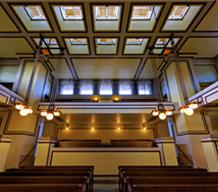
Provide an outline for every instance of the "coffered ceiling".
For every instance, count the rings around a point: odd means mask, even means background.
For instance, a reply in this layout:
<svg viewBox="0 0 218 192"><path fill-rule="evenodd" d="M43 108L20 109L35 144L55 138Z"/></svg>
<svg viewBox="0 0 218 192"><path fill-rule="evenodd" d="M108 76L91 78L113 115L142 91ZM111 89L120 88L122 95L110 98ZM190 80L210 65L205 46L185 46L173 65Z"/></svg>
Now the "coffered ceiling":
<svg viewBox="0 0 218 192"><path fill-rule="evenodd" d="M152 65L151 58L155 56L157 65L161 64L163 56L162 55L164 48L172 48L169 39L173 34L177 52L181 55L192 55L196 57L215 57L218 53L218 23L216 19L218 16L218 2L214 0L195 0L187 1L151 0L109 0L105 1L77 0L72 1L68 0L40 0L31 0L27 1L21 0L1 0L0 5L0 58L33 57L41 34L48 44L53 55L50 61L54 68L58 78L71 78L75 79L84 78L94 78L119 79L123 78L130 79L146 79L153 78Z"/></svg>

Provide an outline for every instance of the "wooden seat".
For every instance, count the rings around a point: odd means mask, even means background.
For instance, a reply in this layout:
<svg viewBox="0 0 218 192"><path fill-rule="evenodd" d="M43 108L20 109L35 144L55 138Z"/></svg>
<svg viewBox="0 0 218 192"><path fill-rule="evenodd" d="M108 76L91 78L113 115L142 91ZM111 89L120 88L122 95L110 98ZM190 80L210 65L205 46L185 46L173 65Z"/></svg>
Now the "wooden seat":
<svg viewBox="0 0 218 192"><path fill-rule="evenodd" d="M204 169L195 169L188 167L174 167L176 166L171 167L143 166L119 166L119 185L120 191L127 192L132 192L155 191L182 191L182 187L184 191L210 191L210 190L214 191L218 191L218 182L217 184L218 174L216 173L209 173Z"/></svg>
<svg viewBox="0 0 218 192"><path fill-rule="evenodd" d="M66 167L62 166L56 167L45 167L41 166L39 167L28 167L17 169L9 169L4 173L0 173L0 191L12 190L13 191L23 191L21 190L30 192L35 191L50 191L54 192L59 191L64 191L61 187L66 185L68 187L64 187L65 191L76 191L93 192L93 178L94 166L75 166ZM54 184L57 188L53 187Z"/></svg>

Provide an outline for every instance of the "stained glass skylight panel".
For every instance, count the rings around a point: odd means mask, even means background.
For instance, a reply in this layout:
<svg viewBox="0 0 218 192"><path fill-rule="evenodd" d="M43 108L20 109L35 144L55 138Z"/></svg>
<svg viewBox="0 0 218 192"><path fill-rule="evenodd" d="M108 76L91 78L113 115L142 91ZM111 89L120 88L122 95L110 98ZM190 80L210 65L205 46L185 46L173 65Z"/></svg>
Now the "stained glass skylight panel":
<svg viewBox="0 0 218 192"><path fill-rule="evenodd" d="M116 39L114 38L97 38L96 40L96 44L99 45L115 45L116 43Z"/></svg>
<svg viewBox="0 0 218 192"><path fill-rule="evenodd" d="M80 6L60 6L61 11L62 15L65 20L79 20L83 19L83 17L82 10Z"/></svg>
<svg viewBox="0 0 218 192"><path fill-rule="evenodd" d="M185 16L189 9L189 6L183 5L179 5L177 6L173 6L172 10L168 18L170 20L182 20Z"/></svg>
<svg viewBox="0 0 218 192"><path fill-rule="evenodd" d="M158 38L155 44L155 47L158 48L163 48L168 44L169 38Z"/></svg>
<svg viewBox="0 0 218 192"><path fill-rule="evenodd" d="M31 19L32 20L45 20L46 18L41 7L42 6L30 5L29 6L25 6L25 9L28 15Z"/></svg>
<svg viewBox="0 0 218 192"><path fill-rule="evenodd" d="M127 38L126 43L126 45L142 45L144 40L143 38Z"/></svg>
<svg viewBox="0 0 218 192"><path fill-rule="evenodd" d="M134 6L133 8L132 15L131 19L134 20L150 20L153 12L154 8L153 6Z"/></svg>
<svg viewBox="0 0 218 192"><path fill-rule="evenodd" d="M71 38L70 41L71 45L87 45L87 39L85 38Z"/></svg>
<svg viewBox="0 0 218 192"><path fill-rule="evenodd" d="M118 19L120 15L120 6L95 6L94 9L95 19L98 20L118 20Z"/></svg>

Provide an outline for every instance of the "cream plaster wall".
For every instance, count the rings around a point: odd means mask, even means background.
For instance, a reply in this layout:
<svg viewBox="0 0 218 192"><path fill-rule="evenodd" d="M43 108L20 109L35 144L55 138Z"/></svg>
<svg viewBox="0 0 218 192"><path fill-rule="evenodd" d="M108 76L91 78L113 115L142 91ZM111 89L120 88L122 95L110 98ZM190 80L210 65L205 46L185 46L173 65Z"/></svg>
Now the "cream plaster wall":
<svg viewBox="0 0 218 192"><path fill-rule="evenodd" d="M89 152L70 152L64 151L66 152L54 152L53 155L52 161L52 165L94 165L95 167L95 174L109 175L113 175L118 174L118 166L121 165L160 165L160 156L158 152L135 152L125 151L127 152L121 151L107 151L93 152L95 151Z"/></svg>

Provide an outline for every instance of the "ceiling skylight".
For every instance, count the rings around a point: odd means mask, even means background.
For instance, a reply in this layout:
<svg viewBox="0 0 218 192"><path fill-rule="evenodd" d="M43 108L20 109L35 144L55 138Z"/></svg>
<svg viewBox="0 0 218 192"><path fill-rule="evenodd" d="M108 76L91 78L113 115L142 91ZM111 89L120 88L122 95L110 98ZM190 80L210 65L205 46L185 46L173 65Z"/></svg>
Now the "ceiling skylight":
<svg viewBox="0 0 218 192"><path fill-rule="evenodd" d="M153 6L134 6L133 9L131 19L134 20L150 20L153 12L154 8Z"/></svg>
<svg viewBox="0 0 218 192"><path fill-rule="evenodd" d="M61 52L61 50L60 49L57 41L56 38L44 38L44 41L42 43L42 48L49 48L50 52L53 54L60 54ZM41 38L34 38L34 42L35 41L37 45L39 45L40 39Z"/></svg>
<svg viewBox="0 0 218 192"><path fill-rule="evenodd" d="M87 45L87 39L85 38L71 38L70 41L71 45Z"/></svg>
<svg viewBox="0 0 218 192"><path fill-rule="evenodd" d="M126 45L142 45L144 40L144 38L127 38L126 43Z"/></svg>
<svg viewBox="0 0 218 192"><path fill-rule="evenodd" d="M46 46L47 45L49 48L58 48L59 47L57 42L55 38L46 38L44 39L45 43L44 42L42 46ZM46 45L44 44L46 43Z"/></svg>
<svg viewBox="0 0 218 192"><path fill-rule="evenodd" d="M120 6L95 6L94 9L95 19L98 20L118 20L118 19L120 15Z"/></svg>
<svg viewBox="0 0 218 192"><path fill-rule="evenodd" d="M168 18L170 20L182 20L185 16L189 9L189 6L185 5L176 5L178 6L173 6L172 10Z"/></svg>
<svg viewBox="0 0 218 192"><path fill-rule="evenodd" d="M25 9L27 13L31 20L45 20L46 18L41 7L42 6L30 5L29 6L25 6Z"/></svg>
<svg viewBox="0 0 218 192"><path fill-rule="evenodd" d="M168 44L169 38L158 38L155 44L155 47L158 48L162 48L166 46Z"/></svg>
<svg viewBox="0 0 218 192"><path fill-rule="evenodd" d="M97 38L96 40L96 44L99 45L115 45L116 43L116 38Z"/></svg>
<svg viewBox="0 0 218 192"><path fill-rule="evenodd" d="M83 16L81 6L60 6L60 9L64 20L79 20L83 19Z"/></svg>

